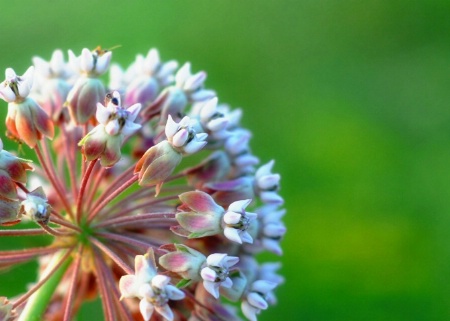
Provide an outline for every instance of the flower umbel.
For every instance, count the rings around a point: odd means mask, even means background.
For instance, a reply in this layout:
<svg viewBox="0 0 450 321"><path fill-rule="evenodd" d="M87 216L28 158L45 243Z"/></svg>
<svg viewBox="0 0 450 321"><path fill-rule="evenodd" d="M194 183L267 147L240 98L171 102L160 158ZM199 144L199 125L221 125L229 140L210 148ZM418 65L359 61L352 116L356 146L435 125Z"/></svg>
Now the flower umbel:
<svg viewBox="0 0 450 321"><path fill-rule="evenodd" d="M0 297L0 321L40 319L69 321L73 319L85 302L100 296L105 320L240 320L241 316L254 321L257 314L275 303L274 290L284 279L275 273L279 263L259 264L251 255L267 250L281 256L281 240L287 230L281 220L285 212L279 190L280 175L272 173L273 161L261 166L249 147L252 132L240 126L241 111L220 103L215 92L205 88L206 74L203 70L192 74L190 62L179 67L176 61L163 62L156 49L151 49L145 57L140 54L126 70L113 63L108 86L101 78L109 69L112 52L98 47L93 50L83 49L78 57L70 50L66 60L61 50L56 50L49 61L34 56L34 65L19 77L12 68L6 68L5 79L0 85L0 97L9 106L6 121L7 137L15 143L25 143L27 158L38 159L35 163L4 150L0 139L0 238L39 237L47 239L44 243L18 242L13 244L50 244L0 251L0 269L13 269L16 265L34 260L39 264L38 279L27 291L12 298ZM193 159L188 167L183 160L186 156ZM235 305L223 302L222 296Z"/></svg>

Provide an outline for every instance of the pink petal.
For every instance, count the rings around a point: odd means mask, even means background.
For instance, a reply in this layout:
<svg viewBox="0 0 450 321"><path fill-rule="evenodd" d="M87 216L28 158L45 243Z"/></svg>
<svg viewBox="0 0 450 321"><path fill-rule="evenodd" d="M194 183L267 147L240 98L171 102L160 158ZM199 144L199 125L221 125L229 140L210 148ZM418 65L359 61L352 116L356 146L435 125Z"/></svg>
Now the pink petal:
<svg viewBox="0 0 450 321"><path fill-rule="evenodd" d="M180 195L179 197L182 202L187 205L193 210L197 212L212 212L220 214L224 212L223 208L215 203L214 199L208 194L204 192L198 191L193 191L191 192L187 192Z"/></svg>

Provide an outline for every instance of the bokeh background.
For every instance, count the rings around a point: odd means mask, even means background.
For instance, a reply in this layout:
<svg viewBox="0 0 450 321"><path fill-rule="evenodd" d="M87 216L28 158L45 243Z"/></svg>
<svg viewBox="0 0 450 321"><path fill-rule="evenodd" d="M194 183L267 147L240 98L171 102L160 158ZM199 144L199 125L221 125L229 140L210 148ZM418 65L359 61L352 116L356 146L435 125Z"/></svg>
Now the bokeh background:
<svg viewBox="0 0 450 321"><path fill-rule="evenodd" d="M25 71L35 54L48 59L55 48L72 49L78 54L83 47L122 45L113 54L113 60L127 66L139 52L145 54L152 47L158 47L163 59L176 59L180 62L191 61L194 71L208 70L207 87L217 89L219 100L244 109L243 124L253 130L252 148L263 162L276 159L275 171L282 174L282 194L286 199L288 233L284 241L283 272L287 282L277 290L279 304L262 313L259 320L450 320L450 164L450 2L446 0L229 0L111 1L89 0L66 1L46 0L3 1L0 5L0 70L13 66L20 75ZM35 279L28 267L24 265L13 275L0 273L0 295L10 295L25 286L19 279ZM96 320L101 318L89 311L80 320ZM264 259L272 261L281 259L267 254ZM6 111L6 104L1 104L2 116Z"/></svg>

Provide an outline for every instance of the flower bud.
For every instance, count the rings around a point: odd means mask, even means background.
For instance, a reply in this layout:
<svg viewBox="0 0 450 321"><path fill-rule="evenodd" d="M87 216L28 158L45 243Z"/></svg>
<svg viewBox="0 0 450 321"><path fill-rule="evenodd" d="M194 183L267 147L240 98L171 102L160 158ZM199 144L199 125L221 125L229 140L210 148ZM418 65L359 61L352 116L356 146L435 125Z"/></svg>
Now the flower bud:
<svg viewBox="0 0 450 321"><path fill-rule="evenodd" d="M51 207L48 203L47 198L42 188L43 187L39 187L27 194L26 198L21 204L20 211L19 209L20 214L28 216L31 219L36 222L40 222L46 224L47 224L51 213Z"/></svg>
<svg viewBox="0 0 450 321"><path fill-rule="evenodd" d="M197 281L201 279L200 272L202 266L206 261L206 257L201 253L182 244L173 244L173 251L160 257L159 264L167 270L174 272L180 275L183 279L193 281ZM163 247L166 249L168 247Z"/></svg>
<svg viewBox="0 0 450 321"><path fill-rule="evenodd" d="M176 219L184 231L178 229L173 231L180 235L186 236L190 238L196 238L218 234L222 232L221 221L224 211L222 207L216 204L211 196L204 192L198 191L194 191L192 192L187 192L180 195L179 197L183 204L177 209L182 212L176 213Z"/></svg>
<svg viewBox="0 0 450 321"><path fill-rule="evenodd" d="M139 185L144 186L156 186L156 194L159 194L160 189L165 180L171 175L175 168L182 161L182 156L179 152L175 151L171 144L167 141L162 141L148 150L137 163L134 172L139 174Z"/></svg>

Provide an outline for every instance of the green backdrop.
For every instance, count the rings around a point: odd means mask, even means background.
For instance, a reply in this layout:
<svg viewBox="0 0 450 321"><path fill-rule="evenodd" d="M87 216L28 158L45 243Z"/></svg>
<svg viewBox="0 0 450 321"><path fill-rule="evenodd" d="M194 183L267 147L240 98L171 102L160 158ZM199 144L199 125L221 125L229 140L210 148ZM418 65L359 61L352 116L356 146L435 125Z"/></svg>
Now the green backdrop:
<svg viewBox="0 0 450 321"><path fill-rule="evenodd" d="M193 71L204 70L208 72L207 87L217 89L219 100L244 109L243 124L253 130L252 148L264 163L276 158L275 171L282 173L282 191L288 212L285 218L288 232L284 242L283 273L288 281L276 291L280 303L261 314L260 320L448 320L450 316L450 214L450 89L450 2L446 0L333 0L234 0L72 1L40 0L0 1L0 71L12 66L20 75L31 63L31 57L35 55L48 59L55 48L72 49L77 53L84 47L122 45L113 53L113 60L126 66L138 54L156 46L165 60L191 61ZM3 273L0 277L0 294L15 292L20 285ZM18 270L32 280L25 265ZM266 255L266 260L278 260L276 256ZM7 105L0 103L3 116Z"/></svg>

